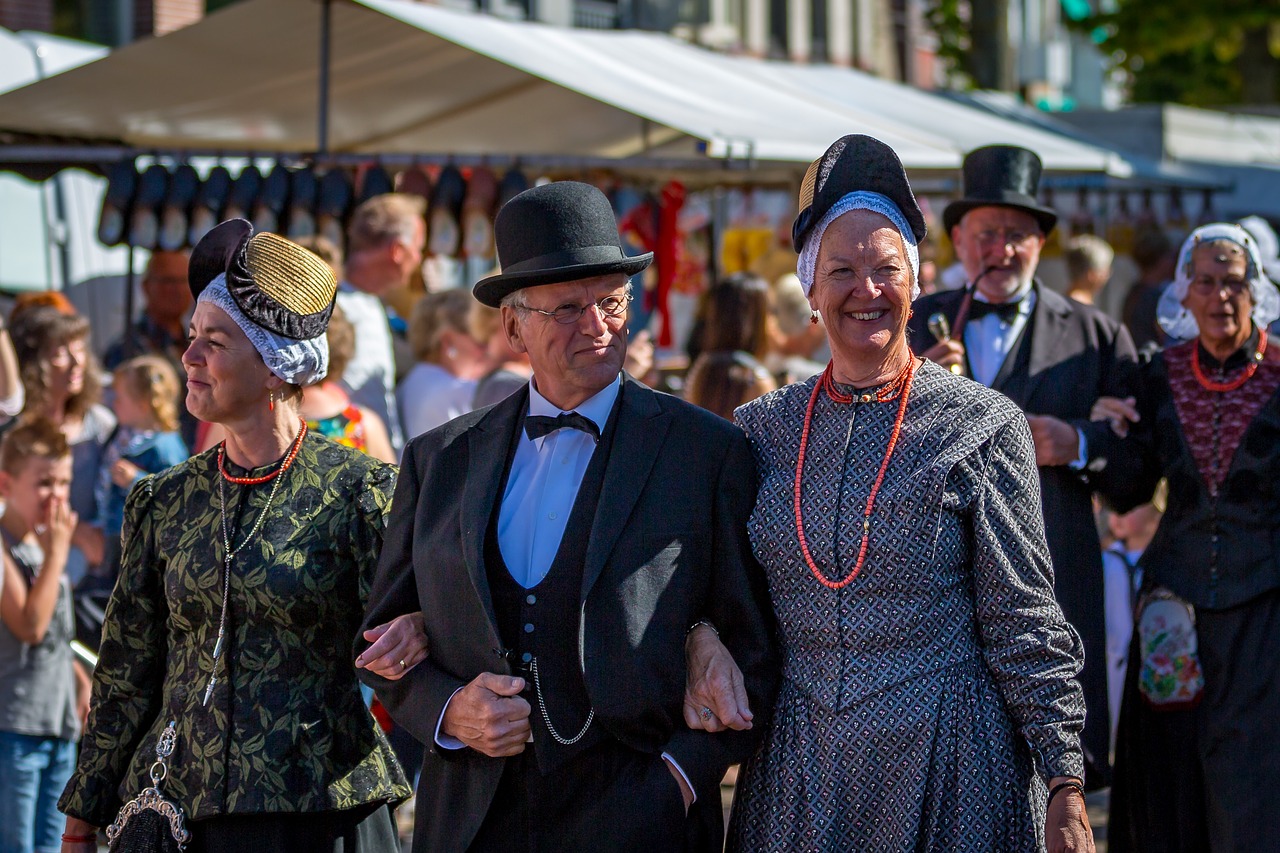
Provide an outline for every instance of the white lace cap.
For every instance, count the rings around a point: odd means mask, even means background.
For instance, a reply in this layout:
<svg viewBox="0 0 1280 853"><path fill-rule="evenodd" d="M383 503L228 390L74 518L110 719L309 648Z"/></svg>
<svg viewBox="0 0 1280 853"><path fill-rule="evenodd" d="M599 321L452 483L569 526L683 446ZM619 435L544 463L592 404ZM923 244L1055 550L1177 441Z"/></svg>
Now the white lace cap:
<svg viewBox="0 0 1280 853"><path fill-rule="evenodd" d="M1162 294L1157 307L1157 318L1160 325L1169 336L1177 340L1190 340L1199 336L1198 325L1193 315L1182 303L1187 294L1192 274L1192 255L1195 248L1202 243L1224 240L1237 244L1245 251L1247 259L1246 275L1253 303L1251 315L1256 326L1265 329L1280 316L1280 292L1266 274L1262 265L1257 242L1246 229L1231 223L1212 223L1196 229L1185 240L1180 250L1174 280Z"/></svg>
<svg viewBox="0 0 1280 853"><path fill-rule="evenodd" d="M807 297L814 283L817 258L825 230L838 217L853 210L863 209L878 213L888 218L902 238L912 273L912 301L919 296L919 250L913 232L901 210L893 201L883 194L867 191L857 191L845 195L830 208L808 236L797 263L797 274Z"/></svg>
<svg viewBox="0 0 1280 853"><path fill-rule="evenodd" d="M324 333L312 339L295 340L272 333L253 322L242 312L228 291L225 274L219 274L200 293L197 303L207 302L223 310L243 332L273 374L287 383L303 386L315 384L323 379L327 373L329 354L327 339Z"/></svg>

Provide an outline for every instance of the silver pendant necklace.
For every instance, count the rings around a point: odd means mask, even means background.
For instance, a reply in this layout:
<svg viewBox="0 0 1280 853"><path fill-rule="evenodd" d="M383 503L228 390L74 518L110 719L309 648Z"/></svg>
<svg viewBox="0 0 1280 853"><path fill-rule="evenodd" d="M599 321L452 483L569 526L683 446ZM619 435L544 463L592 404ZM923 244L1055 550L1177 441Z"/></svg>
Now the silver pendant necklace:
<svg viewBox="0 0 1280 853"><path fill-rule="evenodd" d="M245 548L259 532L263 524L267 513L274 501L284 478L284 470L276 477L268 497L254 524L242 542L234 550L231 546L232 538L227 521L224 477L219 474L218 481L219 510L223 549L222 574L223 584L221 610L217 637L213 652L210 671L210 678L202 702L202 706L208 705L218 679L217 676L218 666L224 646L229 595L229 583L233 558Z"/></svg>

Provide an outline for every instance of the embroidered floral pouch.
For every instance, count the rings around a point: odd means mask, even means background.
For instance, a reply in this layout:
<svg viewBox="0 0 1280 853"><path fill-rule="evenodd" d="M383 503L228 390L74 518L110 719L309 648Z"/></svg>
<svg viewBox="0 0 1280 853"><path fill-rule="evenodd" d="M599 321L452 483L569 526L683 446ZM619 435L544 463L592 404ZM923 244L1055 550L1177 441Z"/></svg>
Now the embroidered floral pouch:
<svg viewBox="0 0 1280 853"><path fill-rule="evenodd" d="M1157 710L1167 711L1191 708L1199 703L1204 687L1204 679L1198 656L1194 607L1165 588L1159 586L1144 596L1140 605L1137 623L1141 664L1138 675L1138 687L1147 703Z"/></svg>

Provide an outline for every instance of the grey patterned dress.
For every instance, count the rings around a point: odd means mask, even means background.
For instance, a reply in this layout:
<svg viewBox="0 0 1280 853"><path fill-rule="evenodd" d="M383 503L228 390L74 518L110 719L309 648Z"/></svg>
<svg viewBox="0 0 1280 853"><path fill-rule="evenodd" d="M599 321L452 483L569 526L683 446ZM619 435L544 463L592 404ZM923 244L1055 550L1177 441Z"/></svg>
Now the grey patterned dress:
<svg viewBox="0 0 1280 853"><path fill-rule="evenodd" d="M857 579L839 591L825 587L813 576L799 549L793 501L796 461L806 407L817 378L781 389L739 409L736 418L752 440L760 472L759 494L749 527L755 554L766 569L784 652L784 678L771 728L759 752L744 766L729 830L729 851L1031 851L1043 848L1044 781L1056 775L1081 775L1084 704L1075 676L1082 663L1082 647L1054 599L1033 448L1025 416L1004 396L927 362L917 370L901 435L873 510L867 559ZM829 579L840 580L852 570L861 543L864 507L892 432L899 402L837 404L821 393L815 409L804 470L802 504L806 538L815 564Z"/></svg>

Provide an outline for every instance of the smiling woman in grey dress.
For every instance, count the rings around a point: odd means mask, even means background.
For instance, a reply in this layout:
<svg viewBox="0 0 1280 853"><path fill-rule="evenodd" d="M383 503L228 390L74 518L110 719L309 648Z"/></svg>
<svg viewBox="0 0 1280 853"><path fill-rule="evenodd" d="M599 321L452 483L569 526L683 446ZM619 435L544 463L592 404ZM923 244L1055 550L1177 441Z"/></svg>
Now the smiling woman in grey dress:
<svg viewBox="0 0 1280 853"><path fill-rule="evenodd" d="M850 136L836 142L806 176L794 233L802 282L827 327L834 359L823 375L764 396L735 413L754 447L761 481L749 530L755 554L766 570L784 654L784 681L764 744L742 769L727 847L736 851L1036 851L1090 851L1093 846L1082 797L1080 642L1056 603L1040 508L1034 451L1026 419L1008 398L912 355L903 335L916 284L923 219L893 150L868 137Z"/></svg>

